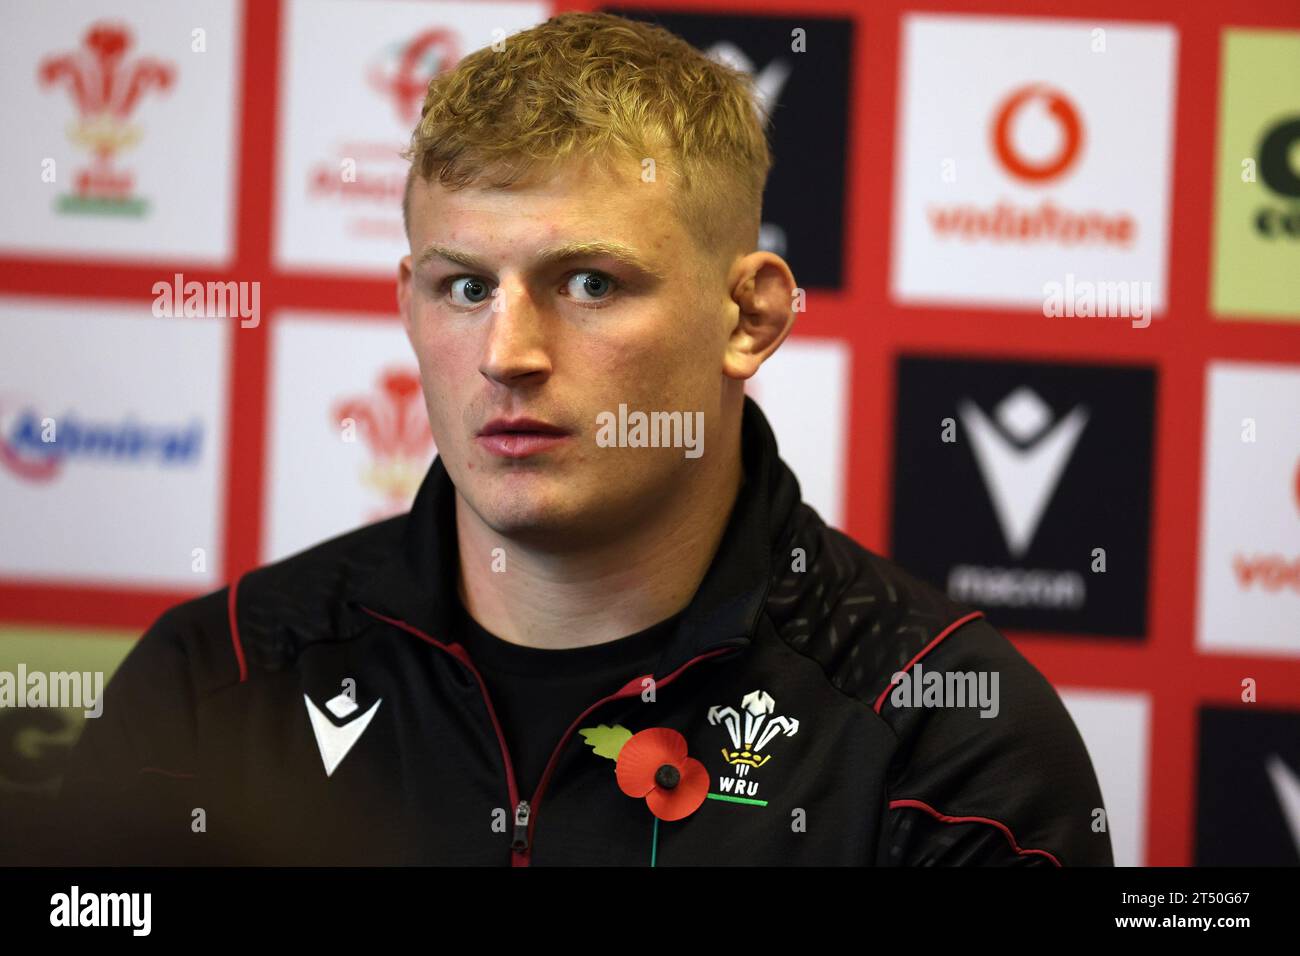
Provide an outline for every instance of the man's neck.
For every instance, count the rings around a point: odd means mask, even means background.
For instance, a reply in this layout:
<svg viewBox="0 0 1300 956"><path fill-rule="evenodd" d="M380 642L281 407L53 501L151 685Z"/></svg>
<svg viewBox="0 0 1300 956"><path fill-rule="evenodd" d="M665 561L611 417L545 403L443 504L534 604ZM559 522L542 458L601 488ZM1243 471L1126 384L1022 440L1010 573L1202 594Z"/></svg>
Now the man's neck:
<svg viewBox="0 0 1300 956"><path fill-rule="evenodd" d="M521 546L485 525L458 493L456 499L460 599L471 616L490 632L512 643L542 648L559 649L599 644L641 631L679 612L689 603L715 556L744 477L738 439L719 474L701 477L701 485L673 495L653 520L643 521L616 540L581 550L551 551ZM495 548L502 548L506 562L504 571L493 571L491 557Z"/></svg>

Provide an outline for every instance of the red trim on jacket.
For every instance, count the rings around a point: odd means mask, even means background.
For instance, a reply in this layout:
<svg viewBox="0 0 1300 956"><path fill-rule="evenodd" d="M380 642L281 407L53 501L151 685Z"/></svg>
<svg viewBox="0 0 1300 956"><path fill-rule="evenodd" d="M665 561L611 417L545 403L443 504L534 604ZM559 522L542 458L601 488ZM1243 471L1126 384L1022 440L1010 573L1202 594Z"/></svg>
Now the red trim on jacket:
<svg viewBox="0 0 1300 956"><path fill-rule="evenodd" d="M510 827L514 825L515 815L522 798L518 790L513 763L503 729L489 695L486 682L463 646L458 643L445 643L434 638L406 622L380 613L362 605L362 610L375 618L386 622L446 652L466 666L479 684L480 692L497 738L507 780L508 799L512 802L509 811ZM518 854L511 849L511 866L527 865L527 857L521 862ZM531 839L532 826L530 806L529 834Z"/></svg>
<svg viewBox="0 0 1300 956"><path fill-rule="evenodd" d="M984 617L984 613L980 611L974 611L954 621L945 628L904 666L897 674L905 673L909 670L939 643L956 630L965 624L973 620ZM896 683L891 679L890 683L882 692L873 706L873 710L879 714L886 698Z"/></svg>
<svg viewBox="0 0 1300 956"><path fill-rule="evenodd" d="M1017 854L1022 856L1036 854L1044 856L1059 868L1063 866L1051 852L1039 849L1024 849L1019 846L1011 830L1004 824L991 818L976 816L953 816L941 813L922 801L911 799L890 800L889 809L910 808L923 810L941 822L950 823L984 823L995 827L1001 831Z"/></svg>
<svg viewBox="0 0 1300 956"><path fill-rule="evenodd" d="M239 668L240 682L246 682L248 677L248 670L243 648L239 635L237 619L237 589L240 578L230 584L228 600L228 609L231 637L237 662Z"/></svg>

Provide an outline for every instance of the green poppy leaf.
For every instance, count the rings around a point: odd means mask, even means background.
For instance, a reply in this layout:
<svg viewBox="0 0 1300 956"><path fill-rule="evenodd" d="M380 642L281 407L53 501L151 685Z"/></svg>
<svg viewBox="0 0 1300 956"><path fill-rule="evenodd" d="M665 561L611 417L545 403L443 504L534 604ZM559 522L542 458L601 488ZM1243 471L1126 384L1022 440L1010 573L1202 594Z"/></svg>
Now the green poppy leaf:
<svg viewBox="0 0 1300 956"><path fill-rule="evenodd" d="M596 754L616 761L619 753L624 745L633 735L631 731L621 725L610 725L601 724L593 728L580 728L579 732L583 737L586 743L591 746Z"/></svg>

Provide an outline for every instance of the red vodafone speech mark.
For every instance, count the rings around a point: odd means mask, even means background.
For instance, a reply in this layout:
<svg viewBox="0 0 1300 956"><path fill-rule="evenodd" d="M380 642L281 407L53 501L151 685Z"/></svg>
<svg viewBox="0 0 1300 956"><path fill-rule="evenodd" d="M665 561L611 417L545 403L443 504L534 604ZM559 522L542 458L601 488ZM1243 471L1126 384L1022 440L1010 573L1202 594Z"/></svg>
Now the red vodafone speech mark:
<svg viewBox="0 0 1300 956"><path fill-rule="evenodd" d="M1032 84L1014 91L1001 107L994 122L993 138L996 155L1005 168L1018 178L1031 182L1043 182L1059 176L1074 162L1082 144L1082 124L1076 109L1063 94L1043 84ZM1064 141L1057 155L1042 163L1034 164L1023 160L1011 142L1010 127L1018 111L1033 98L1041 98L1046 101L1048 111L1060 126L1064 135Z"/></svg>

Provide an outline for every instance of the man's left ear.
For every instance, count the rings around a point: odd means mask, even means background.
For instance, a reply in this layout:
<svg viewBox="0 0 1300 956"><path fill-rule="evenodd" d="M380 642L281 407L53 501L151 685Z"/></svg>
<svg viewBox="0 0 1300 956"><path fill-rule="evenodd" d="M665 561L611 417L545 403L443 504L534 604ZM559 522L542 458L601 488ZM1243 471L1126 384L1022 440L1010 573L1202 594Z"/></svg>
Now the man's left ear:
<svg viewBox="0 0 1300 956"><path fill-rule="evenodd" d="M410 255L406 255L399 262L396 286L396 294L399 314L409 337L411 331L411 323L410 314L413 276Z"/></svg>
<svg viewBox="0 0 1300 956"><path fill-rule="evenodd" d="M737 261L733 271L732 297L738 308L737 321L730 334L724 359L724 375L741 380L750 378L786 338L794 324L794 297L797 289L791 269L783 259L772 252L753 252Z"/></svg>

